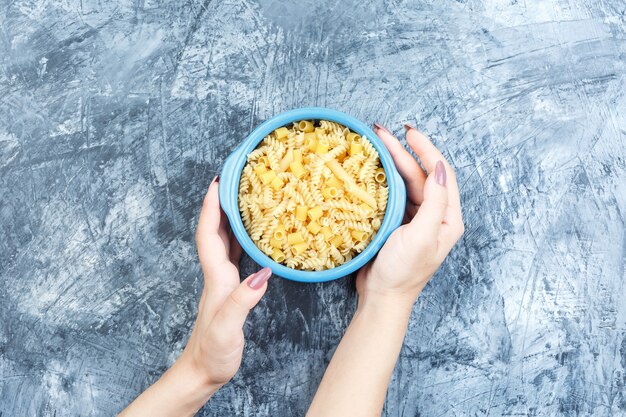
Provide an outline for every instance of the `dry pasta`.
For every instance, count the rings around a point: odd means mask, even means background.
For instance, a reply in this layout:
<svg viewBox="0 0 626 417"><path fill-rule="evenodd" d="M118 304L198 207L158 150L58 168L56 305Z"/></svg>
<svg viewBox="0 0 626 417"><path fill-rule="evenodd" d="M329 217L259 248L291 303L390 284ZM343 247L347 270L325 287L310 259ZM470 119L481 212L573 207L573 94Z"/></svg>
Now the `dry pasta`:
<svg viewBox="0 0 626 417"><path fill-rule="evenodd" d="M249 154L240 182L238 204L244 226L257 247L276 261L294 269L307 270L323 270L333 268L351 260L371 242L381 225L387 205L388 191L387 180L376 150L368 139L335 122L302 120L277 129L265 138L257 148Z"/></svg>

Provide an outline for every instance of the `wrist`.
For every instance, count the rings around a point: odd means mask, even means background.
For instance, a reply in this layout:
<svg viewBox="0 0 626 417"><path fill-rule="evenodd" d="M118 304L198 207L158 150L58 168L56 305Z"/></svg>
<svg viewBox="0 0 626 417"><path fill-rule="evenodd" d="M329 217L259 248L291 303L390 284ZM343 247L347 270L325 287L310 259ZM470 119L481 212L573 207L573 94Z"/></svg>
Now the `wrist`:
<svg viewBox="0 0 626 417"><path fill-rule="evenodd" d="M197 392L202 392L208 394L212 394L221 388L225 384L215 382L207 372L200 368L188 352L185 350L172 366L172 369L176 369L177 378L189 381L190 385L196 388Z"/></svg>
<svg viewBox="0 0 626 417"><path fill-rule="evenodd" d="M369 282L366 283L360 296L361 299L359 304L375 306L379 308L402 311L411 310L424 287L426 283L410 286L399 286L379 285L384 280L376 279L368 279Z"/></svg>
<svg viewBox="0 0 626 417"><path fill-rule="evenodd" d="M172 386L182 402L187 404L190 409L195 409L195 413L210 399L212 395L220 389L223 385L214 383L191 362L184 353L164 375L164 379Z"/></svg>
<svg viewBox="0 0 626 417"><path fill-rule="evenodd" d="M119 415L129 417L151 415L157 415L167 417L194 416L217 390L220 387L210 384L197 373L182 355L161 377L160 379L145 391Z"/></svg>
<svg viewBox="0 0 626 417"><path fill-rule="evenodd" d="M362 311L374 311L378 314L393 317L407 317L411 315L412 308L419 293L415 294L401 291L376 289L372 288L368 288L364 292L359 301L357 308L357 312Z"/></svg>

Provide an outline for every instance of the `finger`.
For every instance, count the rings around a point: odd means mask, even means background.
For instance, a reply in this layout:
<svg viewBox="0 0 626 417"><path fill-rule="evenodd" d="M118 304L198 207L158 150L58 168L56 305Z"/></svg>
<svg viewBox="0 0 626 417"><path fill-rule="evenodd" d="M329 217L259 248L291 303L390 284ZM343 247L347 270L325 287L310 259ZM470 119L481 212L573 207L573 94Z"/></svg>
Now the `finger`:
<svg viewBox="0 0 626 417"><path fill-rule="evenodd" d="M444 165L441 161L436 164L435 172L431 172L426 181L424 189L424 200L413 219L408 225L408 231L409 239L416 239L414 243L419 243L427 242L435 244L438 242L440 229L448 208L448 191L446 187L446 179L447 173Z"/></svg>
<svg viewBox="0 0 626 417"><path fill-rule="evenodd" d="M444 221L450 225L450 232L446 234L449 240L455 236L460 236L463 232L464 228L460 200L460 194L456 175L454 170L441 153L434 145L427 136L417 130L409 125L404 125L407 129L407 142L418 156L420 160L428 172L432 172L438 160L442 160L446 168L447 176L447 184L449 200L449 204L451 209L448 216ZM451 240L456 241L458 238Z"/></svg>
<svg viewBox="0 0 626 417"><path fill-rule="evenodd" d="M203 204L198 223L198 229L204 235L213 233L217 233L220 222L220 209L218 193L218 185L219 181L217 175L212 181L210 185L203 201Z"/></svg>
<svg viewBox="0 0 626 417"><path fill-rule="evenodd" d="M419 205L423 199L423 191L424 183L426 179L426 175L415 159L389 131L381 125L375 124L375 132L383 142L385 146L389 151L401 176L405 181L407 188L407 198L414 204Z"/></svg>
<svg viewBox="0 0 626 417"><path fill-rule="evenodd" d="M204 199L202 209L199 217L196 235L196 240L200 262L204 271L210 265L228 260L223 239L220 237L219 232L221 221L221 212L219 204L218 189L218 176L212 182Z"/></svg>
<svg viewBox="0 0 626 417"><path fill-rule="evenodd" d="M233 263L228 262L218 267L209 267L204 275L204 280L205 284L203 290L203 294L206 294L203 305L203 315L206 319L206 323L209 324L211 320L217 313L221 307L235 289L240 285L239 276L239 269Z"/></svg>
<svg viewBox="0 0 626 417"><path fill-rule="evenodd" d="M227 297L215 317L214 322L220 332L229 333L227 332L238 331L242 329L249 311L258 303L266 291L267 287L267 281L270 277L272 273L271 269L266 267L248 277L247 279L240 283L238 287Z"/></svg>
<svg viewBox="0 0 626 417"><path fill-rule="evenodd" d="M443 161L447 172L447 185L449 193L449 198L450 204L460 210L460 199L458 186L455 172L451 166L447 161L442 154L429 139L428 137L410 125L404 125L407 130L406 138L409 145L419 158L424 167L428 173L432 172L435 168L437 161Z"/></svg>

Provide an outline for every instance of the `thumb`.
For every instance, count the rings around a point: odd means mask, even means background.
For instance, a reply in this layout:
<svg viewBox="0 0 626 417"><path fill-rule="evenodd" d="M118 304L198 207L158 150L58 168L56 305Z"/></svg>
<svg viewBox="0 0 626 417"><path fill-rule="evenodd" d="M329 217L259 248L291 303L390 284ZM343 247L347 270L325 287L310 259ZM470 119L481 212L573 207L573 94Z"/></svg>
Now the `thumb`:
<svg viewBox="0 0 626 417"><path fill-rule="evenodd" d="M435 166L435 170L429 174L424 187L424 200L415 216L409 224L409 229L413 229L411 235L430 242L434 242L438 239L439 229L445 217L448 205L448 191L446 187L447 176L445 167L442 161L438 161Z"/></svg>
<svg viewBox="0 0 626 417"><path fill-rule="evenodd" d="M269 267L265 267L247 278L227 297L215 317L215 324L221 328L226 333L235 329L242 329L249 312L260 300L265 293L267 288L267 280L271 277L272 271Z"/></svg>

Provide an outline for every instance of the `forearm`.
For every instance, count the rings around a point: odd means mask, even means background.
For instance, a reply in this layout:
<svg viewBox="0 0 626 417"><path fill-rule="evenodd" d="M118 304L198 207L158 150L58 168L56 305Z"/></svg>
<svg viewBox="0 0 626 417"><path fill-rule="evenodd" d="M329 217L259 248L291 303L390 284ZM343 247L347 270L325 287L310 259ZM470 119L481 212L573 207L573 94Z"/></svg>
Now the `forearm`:
<svg viewBox="0 0 626 417"><path fill-rule="evenodd" d="M192 369L189 363L180 359L155 383L151 386L138 397L118 417L152 416L161 417L183 417L195 415L198 411L219 388L208 383Z"/></svg>
<svg viewBox="0 0 626 417"><path fill-rule="evenodd" d="M371 297L367 301L360 303L355 314L331 360L306 417L316 417L351 416L360 417L381 415L388 385L403 342L413 301Z"/></svg>

